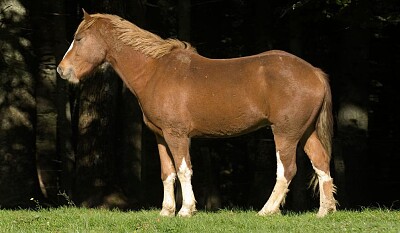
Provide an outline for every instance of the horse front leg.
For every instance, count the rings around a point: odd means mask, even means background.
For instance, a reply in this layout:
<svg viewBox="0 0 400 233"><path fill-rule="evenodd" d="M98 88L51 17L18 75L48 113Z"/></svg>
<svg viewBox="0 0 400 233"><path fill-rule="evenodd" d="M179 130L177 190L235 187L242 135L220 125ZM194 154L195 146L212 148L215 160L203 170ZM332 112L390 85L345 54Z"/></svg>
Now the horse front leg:
<svg viewBox="0 0 400 233"><path fill-rule="evenodd" d="M177 216L188 217L192 216L196 211L196 202L191 182L191 178L193 173L189 151L190 139L186 137L178 137L164 134L166 142L167 140L168 145L173 157L177 171L177 175L181 185L182 193L182 206L179 212Z"/></svg>
<svg viewBox="0 0 400 233"><path fill-rule="evenodd" d="M161 167L161 177L163 184L164 192L162 205L162 209L160 213L161 216L175 216L176 205L174 191L174 187L176 176L176 171L172 159L172 157L168 149L165 141L162 137L157 135L157 140L160 159Z"/></svg>
<svg viewBox="0 0 400 233"><path fill-rule="evenodd" d="M275 136L276 150L277 165L276 182L273 190L268 200L262 209L260 210L258 214L263 216L267 215L278 214L280 213L280 205L283 205L286 195L289 190L288 188L291 181L296 173L297 169L296 164L296 143L290 143L284 139Z"/></svg>

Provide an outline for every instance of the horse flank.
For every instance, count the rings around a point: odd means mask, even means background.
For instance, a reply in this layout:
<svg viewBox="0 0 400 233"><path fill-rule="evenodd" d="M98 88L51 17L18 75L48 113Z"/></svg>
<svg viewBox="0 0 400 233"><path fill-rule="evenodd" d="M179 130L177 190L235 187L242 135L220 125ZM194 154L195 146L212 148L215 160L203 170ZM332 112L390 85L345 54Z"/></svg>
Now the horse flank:
<svg viewBox="0 0 400 233"><path fill-rule="evenodd" d="M87 29L92 25L98 21L103 20L108 20L113 27L113 31L119 40L121 40L124 44L128 45L150 57L155 58L159 58L169 53L175 49L184 49L196 52L195 48L191 46L191 44L187 42L181 41L177 39L163 39L159 36L150 32L140 28L130 22L115 15L105 14L93 14L90 19L84 19L81 24L76 31L75 35Z"/></svg>

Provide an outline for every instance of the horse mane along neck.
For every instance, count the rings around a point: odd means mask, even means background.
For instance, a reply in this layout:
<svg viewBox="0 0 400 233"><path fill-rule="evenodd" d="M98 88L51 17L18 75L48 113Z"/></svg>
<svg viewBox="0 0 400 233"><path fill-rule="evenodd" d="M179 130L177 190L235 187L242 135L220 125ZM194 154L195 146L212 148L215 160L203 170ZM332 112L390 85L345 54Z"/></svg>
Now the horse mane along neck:
<svg viewBox="0 0 400 233"><path fill-rule="evenodd" d="M119 40L121 40L123 43L132 47L136 50L141 52L151 57L155 58L159 58L169 53L175 49L183 49L192 51L196 52L195 48L192 47L189 43L175 39L163 39L157 35L145 30L140 28L132 23L118 16L109 14L93 14L89 20L84 20L82 24L78 28L77 32L83 30L85 30L95 23L97 20L102 19L108 20L111 24L114 30L113 31Z"/></svg>

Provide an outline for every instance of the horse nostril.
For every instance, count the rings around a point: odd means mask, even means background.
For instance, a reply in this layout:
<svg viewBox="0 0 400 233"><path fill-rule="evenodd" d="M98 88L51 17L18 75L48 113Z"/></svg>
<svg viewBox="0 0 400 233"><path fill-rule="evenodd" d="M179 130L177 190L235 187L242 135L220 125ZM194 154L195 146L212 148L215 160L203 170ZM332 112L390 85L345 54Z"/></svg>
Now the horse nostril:
<svg viewBox="0 0 400 233"><path fill-rule="evenodd" d="M63 72L63 71L61 67L59 65L57 68L57 72L61 77Z"/></svg>

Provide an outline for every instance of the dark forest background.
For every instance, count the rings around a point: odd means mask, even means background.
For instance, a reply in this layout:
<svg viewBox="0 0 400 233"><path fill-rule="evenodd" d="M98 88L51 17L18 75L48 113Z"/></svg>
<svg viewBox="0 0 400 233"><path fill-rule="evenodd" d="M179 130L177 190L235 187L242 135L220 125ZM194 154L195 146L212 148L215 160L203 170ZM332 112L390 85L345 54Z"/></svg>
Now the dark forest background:
<svg viewBox="0 0 400 233"><path fill-rule="evenodd" d="M141 27L165 38L176 38L190 42L200 54L212 58L226 58L250 55L272 49L281 49L301 57L329 74L334 104L335 129L332 165L332 175L338 188L339 209L359 209L363 207L377 206L398 209L400 205L400 137L398 80L400 76L400 5L398 0L176 0L61 0L54 1L23 0L1 0L0 5L0 208L24 208L38 206L59 206L73 203L78 206L129 209L160 207L163 193L158 155L154 136L142 122L142 114L135 99L110 67L103 66L78 86L71 86L58 76L55 69L69 46L77 26L82 18L82 8L91 13L110 13L119 15ZM198 209L213 210L220 208L261 208L272 190L275 181L276 163L272 134L268 128L250 134L230 139L193 139L191 149L194 169L193 184ZM307 186L312 173L311 164L300 149L298 153L298 172L290 187L285 208L296 211L307 211L318 207L318 199Z"/></svg>

